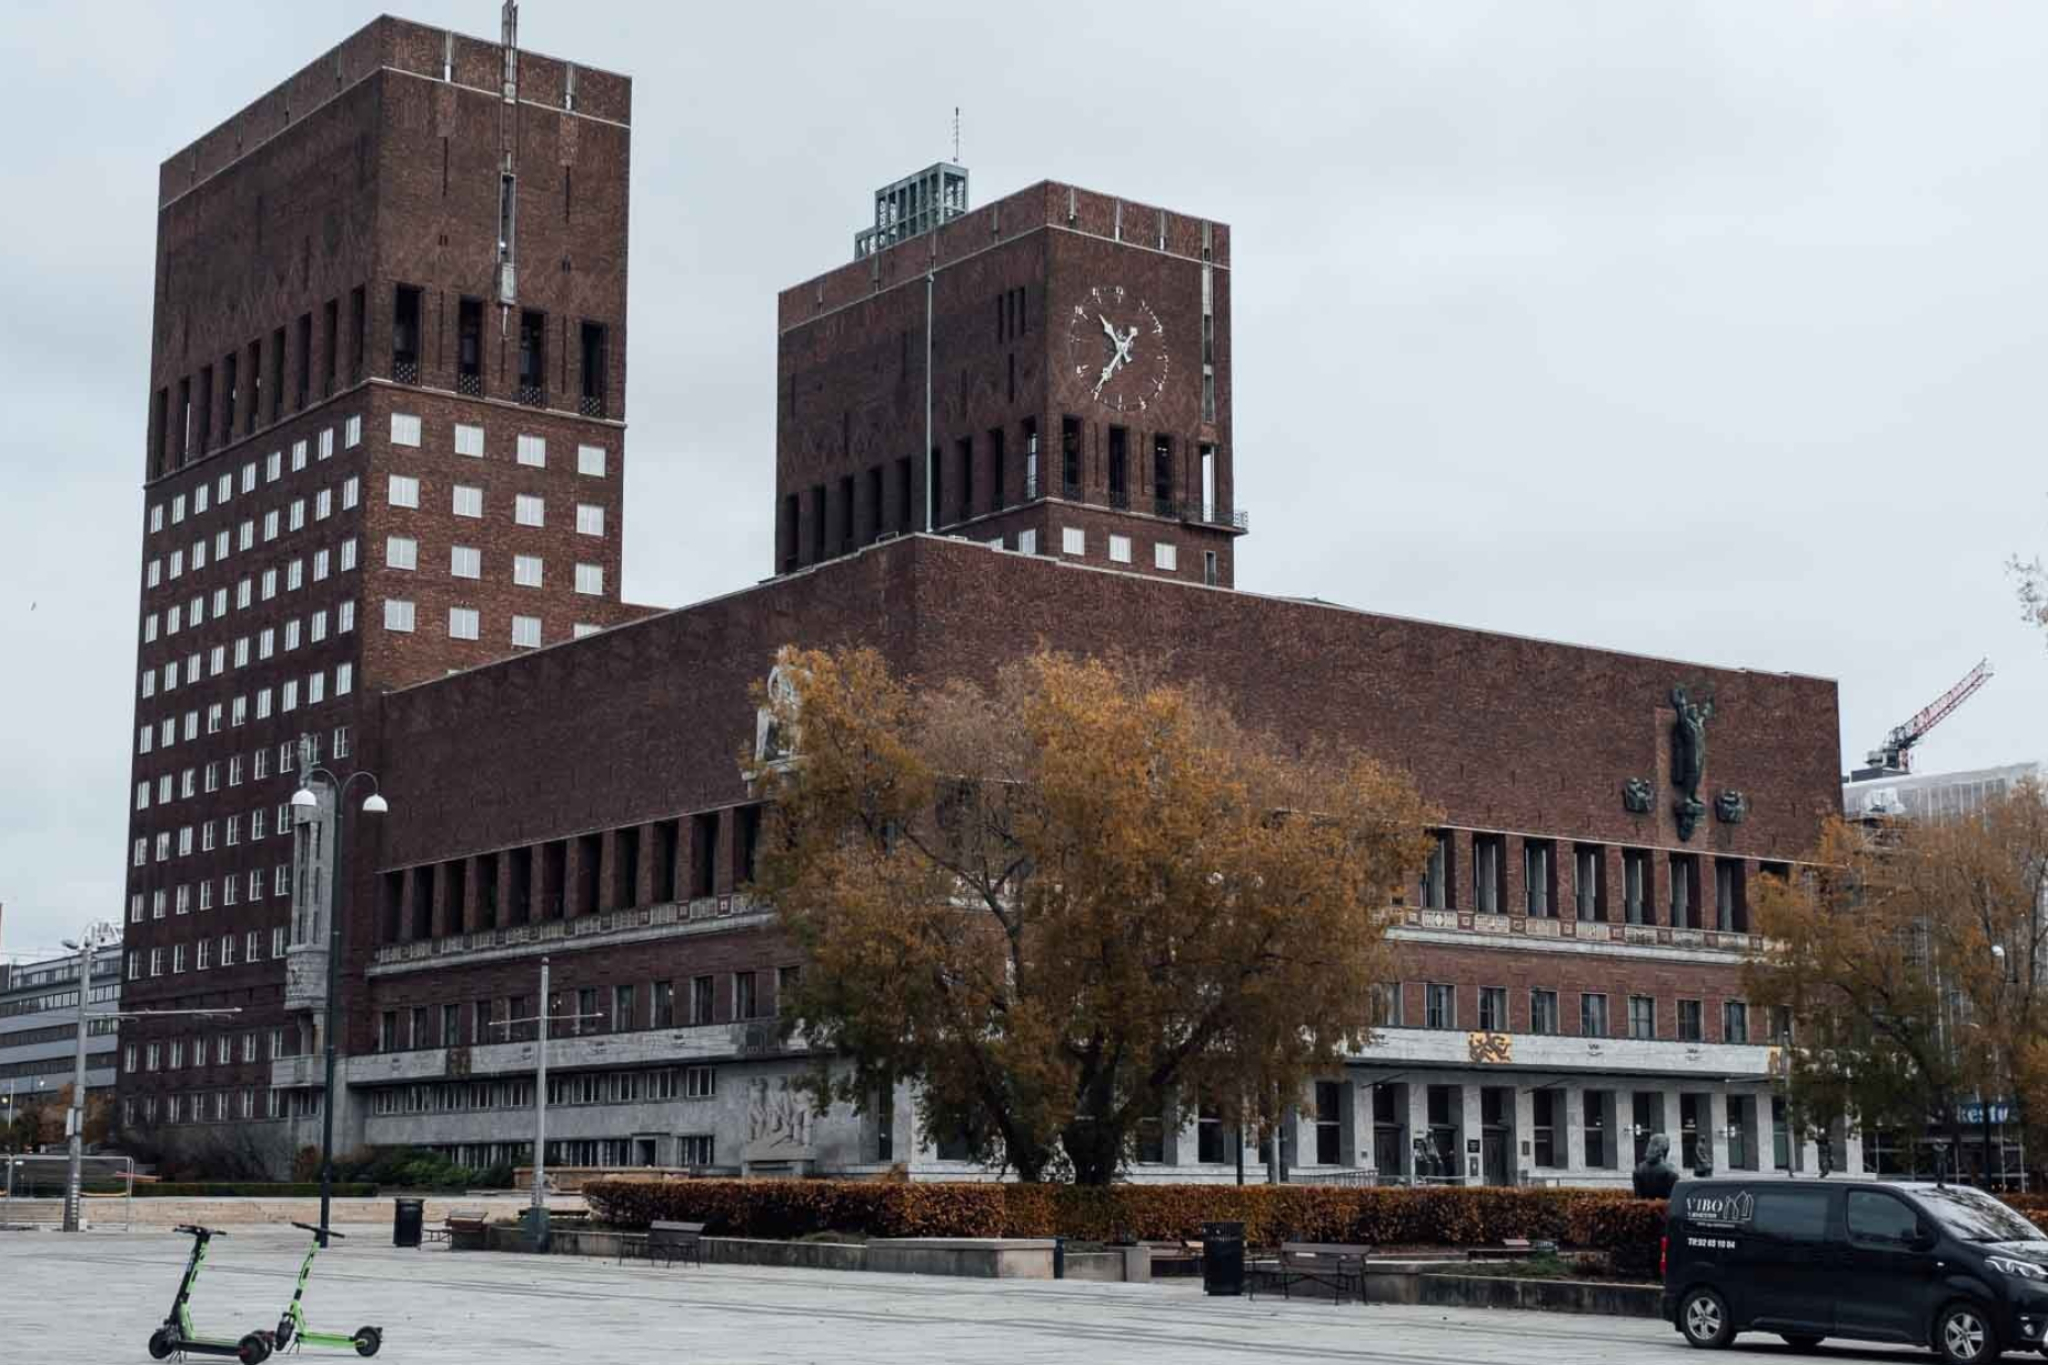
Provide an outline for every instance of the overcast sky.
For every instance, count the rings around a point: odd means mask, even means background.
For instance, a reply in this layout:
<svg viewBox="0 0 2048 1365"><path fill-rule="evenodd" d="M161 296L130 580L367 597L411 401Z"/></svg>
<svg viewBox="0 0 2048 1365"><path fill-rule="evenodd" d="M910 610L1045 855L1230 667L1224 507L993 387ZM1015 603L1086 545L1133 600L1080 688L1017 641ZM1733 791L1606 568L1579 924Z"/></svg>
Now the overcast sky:
<svg viewBox="0 0 2048 1365"><path fill-rule="evenodd" d="M775 291L848 259L873 187L945 156L958 103L976 203L1049 177L1230 222L1234 232L1236 477L1254 532L1241 546L1239 587L1564 640L1839 680L1847 762L1989 654L2000 675L1921 748L1923 771L2048 757L2048 650L2019 620L2003 560L2048 551L2042 399L2048 392L2048 6L1758 3L1174 3L690 4L525 0L524 45L635 77L625 595L680 606L770 572ZM7 411L0 423L0 885L6 950L37 948L122 909L157 163L378 13L369 1L12 2L0 31L7 155L0 159L0 357ZM392 0L410 18L495 36L494 0Z"/></svg>

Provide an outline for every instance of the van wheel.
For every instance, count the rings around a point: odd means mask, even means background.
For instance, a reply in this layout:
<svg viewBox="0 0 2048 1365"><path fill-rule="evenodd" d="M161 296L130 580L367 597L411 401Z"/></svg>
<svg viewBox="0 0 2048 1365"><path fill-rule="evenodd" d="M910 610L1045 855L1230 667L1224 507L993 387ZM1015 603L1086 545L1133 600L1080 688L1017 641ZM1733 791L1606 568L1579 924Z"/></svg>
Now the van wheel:
<svg viewBox="0 0 2048 1365"><path fill-rule="evenodd" d="M1699 1348L1724 1348L1732 1341L1734 1334L1725 1301L1712 1289L1696 1288L1687 1293L1680 1303L1678 1313L1680 1327L1689 1345ZM1972 1365L1977 1358L1971 1357Z"/></svg>
<svg viewBox="0 0 2048 1365"><path fill-rule="evenodd" d="M1943 1360L1951 1365L1982 1365L1997 1358L2000 1348L1987 1314L1976 1303L1960 1302L1947 1306L1937 1319L1933 1345Z"/></svg>
<svg viewBox="0 0 2048 1365"><path fill-rule="evenodd" d="M1783 1340L1795 1350L1804 1352L1816 1350L1825 1338L1819 1336L1809 1335L1781 1334Z"/></svg>

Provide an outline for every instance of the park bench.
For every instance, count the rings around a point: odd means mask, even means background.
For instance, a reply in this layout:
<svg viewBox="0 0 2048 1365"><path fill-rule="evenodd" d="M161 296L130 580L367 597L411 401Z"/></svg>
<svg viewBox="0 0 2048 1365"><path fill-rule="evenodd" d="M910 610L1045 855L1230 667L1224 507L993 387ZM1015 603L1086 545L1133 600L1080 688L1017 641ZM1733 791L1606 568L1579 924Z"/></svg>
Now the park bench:
<svg viewBox="0 0 2048 1365"><path fill-rule="evenodd" d="M636 1256L669 1264L682 1260L702 1265L702 1243L705 1224L664 1221L654 1221L645 1234L623 1234L620 1239L620 1264L629 1256Z"/></svg>
<svg viewBox="0 0 2048 1365"><path fill-rule="evenodd" d="M1366 1301L1365 1270L1371 1247L1360 1244L1331 1244L1283 1242L1275 1258L1258 1260L1248 1267L1247 1286L1255 1299L1259 1286L1278 1286L1284 1297L1291 1297L1292 1286L1309 1282L1329 1289L1334 1304L1354 1292L1361 1303Z"/></svg>
<svg viewBox="0 0 2048 1365"><path fill-rule="evenodd" d="M459 1228L466 1231L472 1224L479 1235L486 1221L486 1211L480 1208L468 1209L457 1208L449 1211L440 1227L425 1227L422 1232L422 1243L449 1242L453 1247L455 1234Z"/></svg>
<svg viewBox="0 0 2048 1365"><path fill-rule="evenodd" d="M1467 1248L1466 1255L1467 1260L1516 1260L1527 1259L1536 1253L1529 1238L1506 1238L1496 1246Z"/></svg>
<svg viewBox="0 0 2048 1365"><path fill-rule="evenodd" d="M1149 1251L1153 1275L1195 1275L1200 1274L1203 1260L1203 1243L1198 1239L1156 1240L1142 1243Z"/></svg>

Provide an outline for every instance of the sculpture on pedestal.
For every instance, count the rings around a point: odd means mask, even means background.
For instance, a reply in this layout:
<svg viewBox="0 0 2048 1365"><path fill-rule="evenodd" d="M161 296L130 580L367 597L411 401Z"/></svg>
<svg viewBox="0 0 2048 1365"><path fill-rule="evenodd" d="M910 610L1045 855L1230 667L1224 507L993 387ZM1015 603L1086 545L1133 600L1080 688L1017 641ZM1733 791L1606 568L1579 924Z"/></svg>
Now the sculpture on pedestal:
<svg viewBox="0 0 2048 1365"><path fill-rule="evenodd" d="M1678 1172L1669 1160L1670 1138L1659 1132L1649 1138L1644 1158L1633 1171L1633 1190L1637 1198L1668 1198L1678 1179Z"/></svg>

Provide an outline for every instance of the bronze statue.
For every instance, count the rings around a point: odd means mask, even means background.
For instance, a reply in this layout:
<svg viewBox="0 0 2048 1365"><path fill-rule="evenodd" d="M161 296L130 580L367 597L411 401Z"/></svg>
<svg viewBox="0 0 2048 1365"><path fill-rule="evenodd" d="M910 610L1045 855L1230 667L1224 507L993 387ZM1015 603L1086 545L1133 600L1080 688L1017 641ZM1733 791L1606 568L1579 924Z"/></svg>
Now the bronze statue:
<svg viewBox="0 0 2048 1365"><path fill-rule="evenodd" d="M1667 1199L1678 1180L1678 1172L1669 1160L1670 1138L1659 1132L1649 1137L1644 1158L1633 1171L1633 1191L1637 1198Z"/></svg>
<svg viewBox="0 0 2048 1365"><path fill-rule="evenodd" d="M1692 703L1685 687L1681 685L1673 689L1671 699L1677 718L1674 730L1675 747L1673 779L1674 786L1683 791L1688 802L1697 802L1706 759L1706 727L1714 712L1714 700L1710 694L1703 702Z"/></svg>

